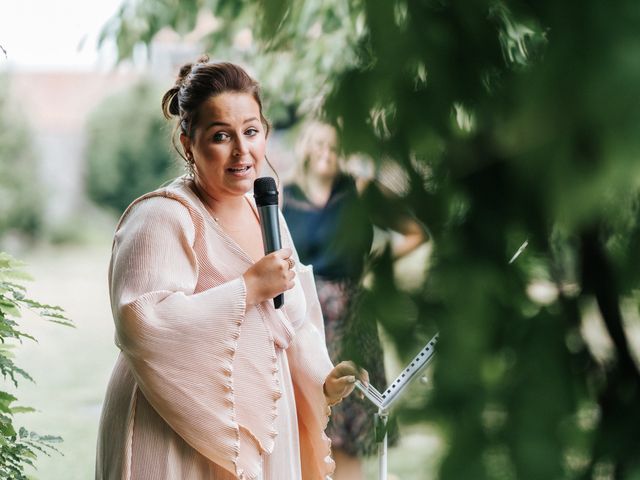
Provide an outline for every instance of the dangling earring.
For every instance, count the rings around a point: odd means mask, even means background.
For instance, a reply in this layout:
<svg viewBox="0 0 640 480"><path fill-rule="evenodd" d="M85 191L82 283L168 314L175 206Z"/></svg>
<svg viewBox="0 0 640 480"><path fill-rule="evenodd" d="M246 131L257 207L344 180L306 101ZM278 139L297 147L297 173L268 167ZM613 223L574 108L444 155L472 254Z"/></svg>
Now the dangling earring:
<svg viewBox="0 0 640 480"><path fill-rule="evenodd" d="M186 153L186 168L187 172L190 176L192 179L195 175L195 170L194 165L195 167L195 162L191 153Z"/></svg>

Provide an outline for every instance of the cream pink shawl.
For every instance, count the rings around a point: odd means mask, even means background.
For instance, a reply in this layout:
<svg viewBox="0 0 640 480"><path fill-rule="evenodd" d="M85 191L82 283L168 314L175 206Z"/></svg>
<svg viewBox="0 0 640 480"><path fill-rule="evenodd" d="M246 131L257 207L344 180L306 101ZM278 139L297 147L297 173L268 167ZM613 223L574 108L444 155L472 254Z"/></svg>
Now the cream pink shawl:
<svg viewBox="0 0 640 480"><path fill-rule="evenodd" d="M324 480L333 470L328 438L324 434L329 412L322 390L323 381L332 367L325 345L323 322L310 268L296 278L304 292L307 308L302 325L292 326L285 315L266 302L245 311L245 286L241 275L251 264L250 260L212 219L185 179L180 178L167 187L138 198L124 213L116 229L109 277L112 307L116 328L116 342L121 352L109 386L102 415L97 454L96 479L131 479L132 440L137 404L143 401L160 422L164 422L186 442L185 450L167 449L177 463L186 454L200 456L237 478L251 480L260 477L261 455L272 452L275 435L276 402L281 395L277 379L275 345L285 348L295 393L303 480ZM283 245L294 248L282 217Z"/></svg>

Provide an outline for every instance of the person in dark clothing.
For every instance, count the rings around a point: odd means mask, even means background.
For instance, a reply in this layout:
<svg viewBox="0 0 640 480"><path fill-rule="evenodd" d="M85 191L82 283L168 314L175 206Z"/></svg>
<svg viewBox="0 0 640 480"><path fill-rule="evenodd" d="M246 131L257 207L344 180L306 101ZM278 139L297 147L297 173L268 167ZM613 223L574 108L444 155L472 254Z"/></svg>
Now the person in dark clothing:
<svg viewBox="0 0 640 480"><path fill-rule="evenodd" d="M298 162L296 180L284 187L283 212L302 263L312 265L324 320L328 351L331 358L341 358L343 338L348 328L351 312L359 294L366 262L371 251L374 235L373 223L366 213L360 193L367 187L367 180L355 178L341 170L337 132L331 125L313 120L304 125L297 147ZM334 480L359 480L363 478L361 457L375 452L372 415L374 408L367 401L353 396L334 407L326 433L331 438L336 466ZM377 329L374 325L366 331L358 332L366 361L365 367L369 373L370 382L377 387L386 387L382 350ZM412 251L425 241L425 231L413 220L403 220L397 229L401 234L401 241L394 245L393 252L395 256L402 256Z"/></svg>

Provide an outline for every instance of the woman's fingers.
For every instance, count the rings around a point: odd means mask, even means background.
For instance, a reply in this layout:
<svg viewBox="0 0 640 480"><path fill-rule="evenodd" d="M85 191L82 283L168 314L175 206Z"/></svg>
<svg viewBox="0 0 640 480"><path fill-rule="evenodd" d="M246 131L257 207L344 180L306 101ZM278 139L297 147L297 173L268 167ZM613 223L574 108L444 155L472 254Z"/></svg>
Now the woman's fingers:
<svg viewBox="0 0 640 480"><path fill-rule="evenodd" d="M365 386L368 385L369 380L369 376L367 371L363 369L359 369L359 376L357 377L354 375L349 375L342 377L338 379L343 384L343 390L342 397L346 397L352 393L355 387L356 378L362 382ZM360 399L364 399L364 394L360 391L356 393Z"/></svg>
<svg viewBox="0 0 640 480"><path fill-rule="evenodd" d="M357 376L358 370L356 364L352 361L343 361L339 363L334 367L334 372L337 377L343 377L349 375Z"/></svg>
<svg viewBox="0 0 640 480"><path fill-rule="evenodd" d="M249 268L243 275L247 289L247 304L252 305L257 304L270 299L281 293L294 288L295 284L294 279L296 275L295 271L290 266L296 263L292 256L293 252L290 248L283 248L265 256Z"/></svg>
<svg viewBox="0 0 640 480"><path fill-rule="evenodd" d="M284 260L286 263L286 259L291 257L293 252L290 248L286 247L281 249L280 249L273 252L272 255L280 260Z"/></svg>
<svg viewBox="0 0 640 480"><path fill-rule="evenodd" d="M338 377L348 376L350 375L355 377L365 384L365 385L369 383L369 375L367 371L363 368L358 367L353 361L343 361L335 366L334 371Z"/></svg>
<svg viewBox="0 0 640 480"><path fill-rule="evenodd" d="M354 390L355 386L356 377L351 375L342 377L337 380L342 389L341 393L341 397L343 398L349 395Z"/></svg>
<svg viewBox="0 0 640 480"><path fill-rule="evenodd" d="M294 272L295 261L292 250L286 247L271 253L271 255L276 259L280 271L286 281L286 290L292 289L295 285L293 281L296 275L295 270Z"/></svg>
<svg viewBox="0 0 640 480"><path fill-rule="evenodd" d="M326 392L330 398L332 403L339 402L343 398L349 395L355 387L356 376L351 375L345 375L347 376L328 378L326 382Z"/></svg>
<svg viewBox="0 0 640 480"><path fill-rule="evenodd" d="M366 370L358 367L353 361L344 361L337 364L328 376L325 382L325 392L332 402L338 402L343 398L352 393L355 387L356 378L367 385L369 381L369 376Z"/></svg>
<svg viewBox="0 0 640 480"><path fill-rule="evenodd" d="M366 369L361 368L360 371L360 381L366 385L370 384L369 383L369 375Z"/></svg>

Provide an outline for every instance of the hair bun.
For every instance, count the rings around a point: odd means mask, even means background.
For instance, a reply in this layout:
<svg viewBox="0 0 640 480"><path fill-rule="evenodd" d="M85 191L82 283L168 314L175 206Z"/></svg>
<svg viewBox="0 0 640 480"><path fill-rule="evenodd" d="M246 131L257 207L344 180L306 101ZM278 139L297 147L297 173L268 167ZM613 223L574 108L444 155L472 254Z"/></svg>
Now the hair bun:
<svg viewBox="0 0 640 480"><path fill-rule="evenodd" d="M179 91L185 84L188 76L200 66L209 62L209 56L205 54L198 58L196 62L184 64L180 69L174 86L165 93L162 100L162 110L165 117L169 119L173 116L180 116L179 95Z"/></svg>
<svg viewBox="0 0 640 480"><path fill-rule="evenodd" d="M162 111L165 117L165 118L169 119L173 116L179 116L180 112L179 101L178 94L181 86L176 85L169 89L164 95L161 103L162 107Z"/></svg>
<svg viewBox="0 0 640 480"><path fill-rule="evenodd" d="M180 68L178 76L175 84L178 88L182 86L183 85L186 78L191 72L194 64L190 63L186 64L185 64Z"/></svg>

